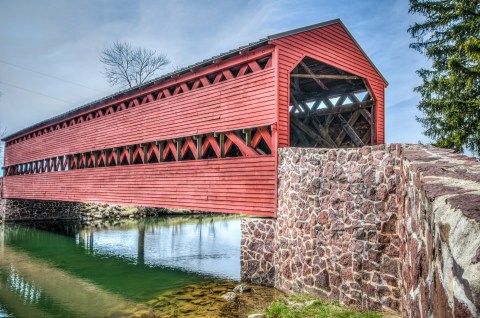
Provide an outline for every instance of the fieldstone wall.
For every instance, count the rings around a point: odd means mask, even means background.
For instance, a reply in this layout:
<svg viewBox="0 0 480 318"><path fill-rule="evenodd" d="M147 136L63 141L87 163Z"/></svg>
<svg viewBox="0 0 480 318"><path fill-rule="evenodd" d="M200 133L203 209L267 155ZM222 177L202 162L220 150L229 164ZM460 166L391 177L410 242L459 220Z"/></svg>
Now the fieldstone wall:
<svg viewBox="0 0 480 318"><path fill-rule="evenodd" d="M250 264L253 259L264 267L272 263L257 255L262 252L261 240L267 246L273 245L273 271L255 271L250 267L247 271L242 265L242 276L244 280L273 281L273 286L289 292L307 292L362 309L386 309L401 310L406 317L475 317L480 313L480 164L473 159L429 146L384 145L353 149L312 149L286 148L279 151L278 199L277 220L245 219L243 226L242 264ZM267 222L273 222L274 234L272 240L265 240L262 231ZM255 252L250 254L249 248L254 248Z"/></svg>
<svg viewBox="0 0 480 318"><path fill-rule="evenodd" d="M194 211L188 211L170 210L159 208L113 205L98 203L88 203L57 201L35 200L15 199L2 199L0 202L0 218L4 221L50 220L59 220L76 219L87 222L96 220L119 219L124 217L135 218L164 214L179 213L194 213Z"/></svg>
<svg viewBox="0 0 480 318"><path fill-rule="evenodd" d="M51 201L30 200L10 199L3 199L2 202L3 217L4 221L28 220L67 219L80 219L80 210L81 204L73 202Z"/></svg>
<svg viewBox="0 0 480 318"><path fill-rule="evenodd" d="M274 286L274 261L273 263L274 251L275 221L271 219L242 219L241 224L242 231L241 250L241 266L244 276L248 277L250 282L259 285Z"/></svg>
<svg viewBox="0 0 480 318"><path fill-rule="evenodd" d="M399 225L402 242L400 252L402 263L402 273L400 279L402 290L402 306L405 317L441 317L480 317L480 163L474 159L445 150L431 147L407 146L403 150L401 170L402 192L399 207L401 214Z"/></svg>

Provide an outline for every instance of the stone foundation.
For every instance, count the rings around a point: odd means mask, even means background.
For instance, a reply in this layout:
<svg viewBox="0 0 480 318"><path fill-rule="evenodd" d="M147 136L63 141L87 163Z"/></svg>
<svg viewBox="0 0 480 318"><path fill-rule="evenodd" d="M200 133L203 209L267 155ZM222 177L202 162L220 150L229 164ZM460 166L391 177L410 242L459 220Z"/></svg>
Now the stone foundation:
<svg viewBox="0 0 480 318"><path fill-rule="evenodd" d="M400 281L402 289L402 306L405 317L425 317L429 316L440 317L480 317L480 163L471 158L441 149L430 147L404 147L403 152L401 170L402 187L399 208L401 215L399 222L399 233L402 240L400 255L402 262Z"/></svg>
<svg viewBox="0 0 480 318"><path fill-rule="evenodd" d="M242 229L241 254L241 267L244 275L251 282L258 285L274 286L274 275L275 271L273 259L274 253L275 221L271 219L242 219L241 225Z"/></svg>
<svg viewBox="0 0 480 318"><path fill-rule="evenodd" d="M157 208L133 206L129 206L113 205L97 203L87 203L56 201L36 200L14 199L0 199L0 219L4 221L19 221L42 220L70 220L75 219L85 221L117 219L124 217L135 218L165 214L178 213L194 213L194 211L189 211L169 210L162 208Z"/></svg>
<svg viewBox="0 0 480 318"><path fill-rule="evenodd" d="M404 317L475 317L479 314L480 294L480 164L473 159L432 147L391 145L367 147L356 149L311 149L285 148L279 150L278 199L277 219L244 219L242 225L242 277L246 280L269 283L288 292L308 292L358 308L378 310L385 309L402 310Z"/></svg>

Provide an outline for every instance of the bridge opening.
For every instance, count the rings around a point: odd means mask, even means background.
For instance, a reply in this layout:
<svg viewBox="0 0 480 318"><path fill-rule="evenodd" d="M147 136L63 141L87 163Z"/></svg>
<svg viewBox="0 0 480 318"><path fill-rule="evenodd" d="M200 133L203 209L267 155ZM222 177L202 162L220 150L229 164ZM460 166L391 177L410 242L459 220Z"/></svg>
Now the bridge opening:
<svg viewBox="0 0 480 318"><path fill-rule="evenodd" d="M375 144L374 121L375 102L366 83L363 78L306 56L290 73L290 145L296 147L319 147L323 148L354 147Z"/></svg>

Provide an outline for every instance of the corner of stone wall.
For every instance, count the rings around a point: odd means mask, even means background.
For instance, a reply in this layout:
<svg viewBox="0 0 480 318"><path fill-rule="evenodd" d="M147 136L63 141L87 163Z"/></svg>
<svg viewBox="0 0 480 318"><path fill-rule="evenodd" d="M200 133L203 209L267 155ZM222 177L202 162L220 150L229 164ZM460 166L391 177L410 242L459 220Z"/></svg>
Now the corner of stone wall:
<svg viewBox="0 0 480 318"><path fill-rule="evenodd" d="M270 286L274 286L274 263L273 259L274 249L275 225L275 220L266 218L242 218L241 223L242 236L241 243L241 280L260 285Z"/></svg>
<svg viewBox="0 0 480 318"><path fill-rule="evenodd" d="M275 241L275 287L290 292L308 292L358 308L375 310L400 308L400 274L397 191L399 170L397 158L401 145L379 145L360 148L339 149L284 148L279 151L277 227Z"/></svg>
<svg viewBox="0 0 480 318"><path fill-rule="evenodd" d="M480 164L476 159L458 154L448 150L428 146L406 145L403 150L402 163L402 199L400 203L402 212L400 223L402 242L401 255L402 261L402 303L405 316L417 317L480 317Z"/></svg>

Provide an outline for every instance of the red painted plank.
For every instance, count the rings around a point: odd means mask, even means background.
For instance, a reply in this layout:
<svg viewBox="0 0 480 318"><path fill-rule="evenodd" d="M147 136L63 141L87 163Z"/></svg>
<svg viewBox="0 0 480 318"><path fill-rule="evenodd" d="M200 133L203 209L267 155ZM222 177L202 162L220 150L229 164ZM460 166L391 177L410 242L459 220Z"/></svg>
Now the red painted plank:
<svg viewBox="0 0 480 318"><path fill-rule="evenodd" d="M177 96L143 105L114 114L76 125L38 137L7 147L5 164L8 165L37 160L51 156L58 156L70 153L82 152L128 144L138 143L162 139L166 139L216 131L224 131L271 124L275 119L274 106L275 92L269 83L274 81L274 72L270 69L261 71ZM256 116L251 116L252 112L256 112ZM77 141L72 144L71 140Z"/></svg>
<svg viewBox="0 0 480 318"><path fill-rule="evenodd" d="M114 204L131 204L172 208L187 208L218 212L243 213L272 216L275 211L276 172L274 156L250 157L161 163L74 170L40 174L13 176L4 178L4 194L6 198L16 198L92 202L102 202Z"/></svg>
<svg viewBox="0 0 480 318"><path fill-rule="evenodd" d="M292 35L272 41L279 49L279 64L278 68L279 76L279 97L278 106L280 109L278 116L278 121L279 147L289 146L289 114L288 110L289 104L288 100L289 96L289 72L298 62L304 55L308 56L365 78L372 91L377 104L377 108L375 114L377 143L384 143L384 94L385 84L380 76L376 71L340 24L335 24Z"/></svg>

